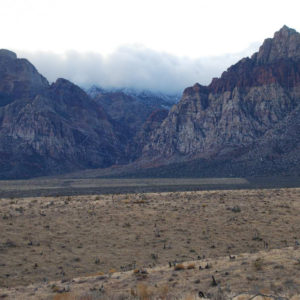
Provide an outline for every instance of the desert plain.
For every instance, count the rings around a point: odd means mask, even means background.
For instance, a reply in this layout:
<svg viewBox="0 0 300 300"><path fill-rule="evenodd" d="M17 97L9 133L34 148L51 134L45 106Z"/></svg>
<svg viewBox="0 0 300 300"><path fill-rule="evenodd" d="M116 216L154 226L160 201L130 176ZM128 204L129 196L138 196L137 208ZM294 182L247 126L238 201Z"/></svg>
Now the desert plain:
<svg viewBox="0 0 300 300"><path fill-rule="evenodd" d="M273 189L247 189L123 194L103 194L47 197L5 198L0 199L0 298L7 299L194 299L206 298L221 299L295 299L300 292L300 188L277 188Z"/></svg>

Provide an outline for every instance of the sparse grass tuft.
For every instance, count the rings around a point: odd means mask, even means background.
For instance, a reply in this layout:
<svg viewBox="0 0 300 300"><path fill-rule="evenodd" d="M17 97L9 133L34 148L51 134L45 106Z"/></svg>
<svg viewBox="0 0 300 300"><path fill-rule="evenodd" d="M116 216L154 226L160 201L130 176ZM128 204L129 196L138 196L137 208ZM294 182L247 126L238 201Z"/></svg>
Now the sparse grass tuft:
<svg viewBox="0 0 300 300"><path fill-rule="evenodd" d="M98 272L94 275L99 276L103 276L104 274L104 272L100 272L102 271Z"/></svg>
<svg viewBox="0 0 300 300"><path fill-rule="evenodd" d="M237 213L241 212L241 208L237 205L235 206L231 209L232 212Z"/></svg>

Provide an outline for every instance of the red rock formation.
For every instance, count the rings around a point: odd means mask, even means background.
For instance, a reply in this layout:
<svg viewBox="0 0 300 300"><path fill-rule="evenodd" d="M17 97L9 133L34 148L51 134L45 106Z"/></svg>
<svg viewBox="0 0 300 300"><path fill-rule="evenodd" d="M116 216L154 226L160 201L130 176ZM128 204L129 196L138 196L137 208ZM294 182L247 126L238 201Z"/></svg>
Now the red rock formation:
<svg viewBox="0 0 300 300"><path fill-rule="evenodd" d="M197 84L184 90L181 101L172 108L168 116L161 125L151 133L149 142L144 146L142 160L148 161L152 159L157 162L159 159L164 165L167 161L172 162L200 158L210 161L214 163L222 158L234 162L241 156L247 157L246 153L252 153L252 166L260 164L262 158L255 149L262 145L270 144L277 139L281 141L280 151L291 151L284 136L275 136L275 131L271 132L275 127L286 126L293 128L293 122L286 123L286 119L292 114L296 114L291 120L299 120L298 116L300 101L300 34L294 30L284 26L281 30L275 33L274 38L265 40L259 51L250 58L244 58L224 72L220 78L214 78L208 87ZM266 150L264 156L272 157L279 156L283 158L283 154L274 153L272 149L267 147L261 147ZM300 150L296 160L300 168ZM281 130L286 134L288 130Z"/></svg>

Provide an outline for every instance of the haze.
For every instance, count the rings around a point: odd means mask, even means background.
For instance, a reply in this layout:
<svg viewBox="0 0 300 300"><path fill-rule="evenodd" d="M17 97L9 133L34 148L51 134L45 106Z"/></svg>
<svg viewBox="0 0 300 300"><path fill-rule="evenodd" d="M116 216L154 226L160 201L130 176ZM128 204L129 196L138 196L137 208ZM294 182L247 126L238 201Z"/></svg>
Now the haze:
<svg viewBox="0 0 300 300"><path fill-rule="evenodd" d="M58 77L64 77L82 86L96 84L105 87L127 86L169 92L176 92L196 82L208 84L212 77L220 76L221 72L239 59L255 52L266 37L270 37L285 24L300 31L300 20L298 14L300 6L299 1L290 0L284 1L239 1L235 0L223 1L203 1L197 0L175 1L166 0L162 1L120 0L99 1L91 0L80 1L36 0L0 0L0 22L2 30L1 47L15 51L19 57L27 57L51 82Z"/></svg>

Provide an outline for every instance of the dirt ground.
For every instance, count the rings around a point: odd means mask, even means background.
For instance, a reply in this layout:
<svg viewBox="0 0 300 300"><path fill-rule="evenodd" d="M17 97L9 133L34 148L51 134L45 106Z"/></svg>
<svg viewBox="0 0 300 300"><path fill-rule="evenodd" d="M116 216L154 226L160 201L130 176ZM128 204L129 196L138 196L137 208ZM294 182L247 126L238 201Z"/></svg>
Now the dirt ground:
<svg viewBox="0 0 300 300"><path fill-rule="evenodd" d="M0 199L0 287L11 287L58 280L66 281L76 277L105 273L165 265L194 260L223 257L245 253L255 253L261 250L267 251L300 244L300 189L247 190L188 192L82 196Z"/></svg>

